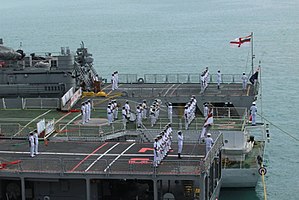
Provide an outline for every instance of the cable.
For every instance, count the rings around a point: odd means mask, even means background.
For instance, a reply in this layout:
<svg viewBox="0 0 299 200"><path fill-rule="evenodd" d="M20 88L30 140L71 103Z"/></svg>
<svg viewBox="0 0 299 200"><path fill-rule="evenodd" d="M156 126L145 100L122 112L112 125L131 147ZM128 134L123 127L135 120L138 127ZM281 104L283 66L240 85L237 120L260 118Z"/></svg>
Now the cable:
<svg viewBox="0 0 299 200"><path fill-rule="evenodd" d="M266 118L260 114L257 114L273 126L279 130L295 140L299 142L299 139L293 136L293 135L286 131L282 129L270 121Z"/></svg>

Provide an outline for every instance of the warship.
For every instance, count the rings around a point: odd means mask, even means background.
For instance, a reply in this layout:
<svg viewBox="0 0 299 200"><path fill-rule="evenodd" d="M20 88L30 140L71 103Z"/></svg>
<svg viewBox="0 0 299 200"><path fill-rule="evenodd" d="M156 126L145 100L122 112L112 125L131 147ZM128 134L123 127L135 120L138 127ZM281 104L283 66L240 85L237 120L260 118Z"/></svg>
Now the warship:
<svg viewBox="0 0 299 200"><path fill-rule="evenodd" d="M208 76L208 84L203 86L200 74L145 74L142 78L136 74L119 74L118 88L111 89L112 85L99 76L93 66L93 60L83 42L74 55L67 49L62 48L59 55L47 53L41 62L34 59L35 54L26 57L23 51L15 51L0 45L1 80L0 88L10 88L10 90L1 90L0 113L1 154L0 167L0 199L161 199L218 199L220 187L255 187L259 176L258 171L262 165L266 136L265 125L261 123L251 127L248 111L253 101L256 101L259 86L257 78L254 84L247 84L246 90L242 90L241 74L223 74L219 89L216 82L216 74ZM154 152L154 143L159 133L169 127L171 123L171 147L159 165L155 167ZM159 103L159 116L153 125L148 115L142 121L141 127L137 122L135 109L144 101L151 103ZM121 114L110 124L107 119L107 106L111 101L116 102L119 109L128 102L132 109L131 116L124 125ZM39 153L33 157L29 157L28 136L30 132L39 132ZM187 124L184 120L184 107L192 98L197 101L192 117ZM91 101L91 117L88 123L82 123L81 102ZM206 127L203 104L207 102L212 111L213 122ZM178 130L184 134L183 150L180 159L177 154L179 147L177 137ZM214 143L211 150L206 150L205 140L207 132L211 133ZM173 116L170 122L167 111L170 101L173 106ZM200 137L202 132L205 137Z"/></svg>

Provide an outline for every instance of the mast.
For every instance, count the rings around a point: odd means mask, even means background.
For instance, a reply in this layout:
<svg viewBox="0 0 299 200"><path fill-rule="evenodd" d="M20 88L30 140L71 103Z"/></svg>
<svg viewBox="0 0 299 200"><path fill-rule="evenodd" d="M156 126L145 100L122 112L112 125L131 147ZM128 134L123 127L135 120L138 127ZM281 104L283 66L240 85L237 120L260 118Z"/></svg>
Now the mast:
<svg viewBox="0 0 299 200"><path fill-rule="evenodd" d="M253 53L253 32L251 32L251 68L252 66L251 74L253 75L254 70L253 72L253 66L254 66L253 62L255 55Z"/></svg>

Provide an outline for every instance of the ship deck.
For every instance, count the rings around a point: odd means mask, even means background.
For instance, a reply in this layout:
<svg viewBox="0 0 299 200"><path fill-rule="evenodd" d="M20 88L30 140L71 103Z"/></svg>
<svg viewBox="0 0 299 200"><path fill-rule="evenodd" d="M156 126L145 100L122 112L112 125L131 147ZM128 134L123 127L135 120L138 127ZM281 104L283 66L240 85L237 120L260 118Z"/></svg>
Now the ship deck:
<svg viewBox="0 0 299 200"><path fill-rule="evenodd" d="M121 142L100 142L50 141L46 146L43 141L39 143L39 154L32 158L30 157L29 152L28 141L16 140L0 140L0 151L1 157L0 161L7 164L0 172L0 173L29 173L42 174L47 173L66 174L105 175L103 176L111 175L139 177L146 177L151 178L153 174L161 176L175 176L178 180L180 176L199 176L201 172L200 167L200 161L204 159L205 155L205 145L199 144L184 144L182 159L177 159L177 144L172 144L173 149L157 168L154 168L152 163L153 159L153 143Z"/></svg>

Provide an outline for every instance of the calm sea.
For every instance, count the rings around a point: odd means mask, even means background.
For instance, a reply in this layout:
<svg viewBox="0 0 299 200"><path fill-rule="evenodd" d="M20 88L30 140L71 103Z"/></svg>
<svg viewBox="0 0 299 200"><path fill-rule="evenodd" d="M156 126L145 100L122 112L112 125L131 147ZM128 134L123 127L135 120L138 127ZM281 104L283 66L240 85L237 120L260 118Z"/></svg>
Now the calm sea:
<svg viewBox="0 0 299 200"><path fill-rule="evenodd" d="M249 48L230 48L229 41L235 38L247 35L254 31L255 65L261 60L262 64L262 94L259 98L258 105L259 112L274 124L271 128L271 142L267 145L266 162L268 172L266 176L267 198L273 200L287 200L298 199L299 185L299 177L298 173L299 163L299 142L273 126L275 125L299 139L297 128L299 112L296 106L299 106L299 91L298 87L299 75L299 46L298 42L299 24L299 0L254 0L250 1L234 0L214 0L208 1L190 0L54 0L0 0L0 36L9 47L18 48L22 41L22 48L27 52L60 51L60 46L69 46L74 52L82 40L93 54L96 67L102 76L108 78L112 71L117 70L121 73L137 73L141 75L148 73L200 73L207 65L213 74L219 69L224 73L235 73L250 72ZM221 192L221 200L242 199L255 200L264 198L263 187L261 181L255 190L226 190Z"/></svg>

